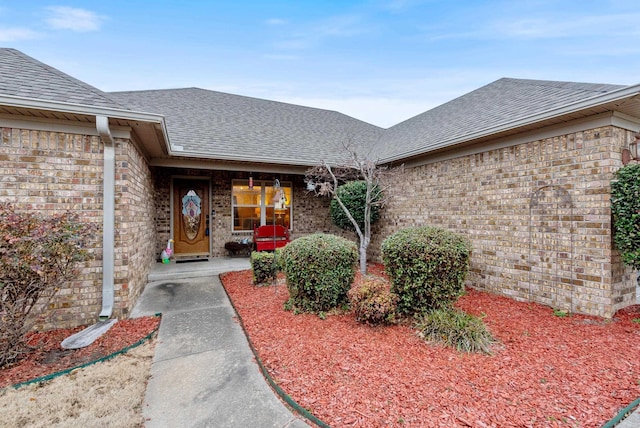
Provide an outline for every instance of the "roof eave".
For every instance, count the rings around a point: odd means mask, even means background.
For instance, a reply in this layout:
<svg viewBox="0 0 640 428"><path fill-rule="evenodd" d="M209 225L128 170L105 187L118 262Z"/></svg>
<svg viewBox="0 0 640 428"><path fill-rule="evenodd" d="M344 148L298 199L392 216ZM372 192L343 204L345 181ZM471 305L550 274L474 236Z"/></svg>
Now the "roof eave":
<svg viewBox="0 0 640 428"><path fill-rule="evenodd" d="M119 119L152 124L156 128L156 132L164 141L166 152L170 152L170 145L164 116L155 113L139 112L130 110L71 103L22 97L0 94L0 105L4 105L12 107L32 109L90 116L104 116L115 119Z"/></svg>
<svg viewBox="0 0 640 428"><path fill-rule="evenodd" d="M37 109L93 116L99 115L114 118L129 120L137 120L149 122L160 122L164 121L164 116L152 113L140 112L124 109L118 109L107 107L63 102L5 95L0 94L0 104L13 107Z"/></svg>
<svg viewBox="0 0 640 428"><path fill-rule="evenodd" d="M294 166L309 167L315 166L319 162L307 161L302 161L298 159L288 158L272 158L258 157L246 155L238 155L212 154L193 151L181 151L177 150L175 145L172 150L168 154L173 157L182 157L204 159L212 160L229 161L250 162L257 163L274 164Z"/></svg>
<svg viewBox="0 0 640 428"><path fill-rule="evenodd" d="M418 149L388 157L380 160L379 163L388 163L400 161L409 158L426 154L426 153L470 141L486 137L503 132L512 130L539 122L563 116L568 114L614 102L634 97L640 94L640 84L636 84L580 101L551 109L520 119L458 137L443 141L434 146L430 146L428 150Z"/></svg>

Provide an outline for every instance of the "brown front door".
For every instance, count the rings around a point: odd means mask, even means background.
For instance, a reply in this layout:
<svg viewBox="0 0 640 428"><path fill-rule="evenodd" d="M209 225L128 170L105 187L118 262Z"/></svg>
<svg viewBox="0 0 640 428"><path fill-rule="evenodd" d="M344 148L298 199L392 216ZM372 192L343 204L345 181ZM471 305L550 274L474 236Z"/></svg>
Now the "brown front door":
<svg viewBox="0 0 640 428"><path fill-rule="evenodd" d="M173 186L173 229L174 249L175 255L209 255L210 249L209 242L210 242L208 221L209 217L209 181L193 179L174 179Z"/></svg>

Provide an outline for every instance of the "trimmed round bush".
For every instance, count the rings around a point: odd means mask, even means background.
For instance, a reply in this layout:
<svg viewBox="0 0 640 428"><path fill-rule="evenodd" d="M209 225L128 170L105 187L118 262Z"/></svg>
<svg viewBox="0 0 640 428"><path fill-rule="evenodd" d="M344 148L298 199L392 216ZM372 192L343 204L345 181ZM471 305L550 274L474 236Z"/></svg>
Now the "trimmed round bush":
<svg viewBox="0 0 640 428"><path fill-rule="evenodd" d="M385 279L370 275L365 277L351 288L348 293L349 300L354 311L357 321L369 324L387 324L392 323L395 319L395 313L397 305L397 296L390 292L390 284Z"/></svg>
<svg viewBox="0 0 640 428"><path fill-rule="evenodd" d="M281 253L283 266L290 298L285 306L301 312L311 312L320 314L348 303L347 293L353 281L358 254L356 244L341 237L328 234L318 233L295 239L284 248Z"/></svg>
<svg viewBox="0 0 640 428"><path fill-rule="evenodd" d="M251 254L250 261L253 274L253 281L255 285L265 285L276 278L278 270L278 267L274 258L275 252L265 252L267 251L259 252L253 251Z"/></svg>
<svg viewBox="0 0 640 428"><path fill-rule="evenodd" d="M277 278L278 272L283 271L282 251L284 247L279 247L274 252L268 251L264 251L260 252L254 251L251 253L250 262L253 275L253 283L258 286L266 285Z"/></svg>
<svg viewBox="0 0 640 428"><path fill-rule="evenodd" d="M441 228L427 226L403 229L384 240L382 246L382 252L385 269L391 280L391 291L398 296L398 314L410 316L425 313L432 310L451 306L463 292L465 279L469 269L471 246L470 241L461 235Z"/></svg>

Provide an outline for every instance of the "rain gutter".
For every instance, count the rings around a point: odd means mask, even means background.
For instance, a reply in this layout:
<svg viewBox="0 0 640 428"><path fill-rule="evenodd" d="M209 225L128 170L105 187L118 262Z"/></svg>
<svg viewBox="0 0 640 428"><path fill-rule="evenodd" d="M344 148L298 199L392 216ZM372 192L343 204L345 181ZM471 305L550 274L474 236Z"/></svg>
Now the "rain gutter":
<svg viewBox="0 0 640 428"><path fill-rule="evenodd" d="M92 116L98 115L103 116L107 116L113 119L136 120L155 123L162 123L164 120L164 116L158 114L135 111L124 108L118 108L89 105L57 101L45 100L23 97L7 95L0 95L0 105L9 106L19 108L27 108L59 112Z"/></svg>
<svg viewBox="0 0 640 428"><path fill-rule="evenodd" d="M380 159L379 163L388 163L402 160L411 157L425 154L429 151L451 146L471 140L488 136L498 133L511 130L541 121L558 117L578 111L584 110L615 102L622 101L640 94L640 84L637 84L594 96L587 99L557 107L526 117L520 119L470 133L463 136L441 141L431 147L426 152L424 148L417 149Z"/></svg>
<svg viewBox="0 0 640 428"><path fill-rule="evenodd" d="M115 259L115 152L114 141L110 130L107 116L96 116L96 129L104 144L103 193L103 263L102 307L99 316L100 321L110 318L112 314L114 301L114 281Z"/></svg>

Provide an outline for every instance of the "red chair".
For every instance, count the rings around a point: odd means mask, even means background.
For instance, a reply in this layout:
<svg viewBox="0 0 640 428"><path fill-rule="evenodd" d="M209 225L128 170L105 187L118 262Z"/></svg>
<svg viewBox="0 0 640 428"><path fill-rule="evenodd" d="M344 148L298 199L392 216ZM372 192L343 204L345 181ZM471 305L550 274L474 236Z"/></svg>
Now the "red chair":
<svg viewBox="0 0 640 428"><path fill-rule="evenodd" d="M254 234L253 239L256 251L273 251L277 248L283 247L290 242L289 230L285 227L280 225L265 225L254 229Z"/></svg>

